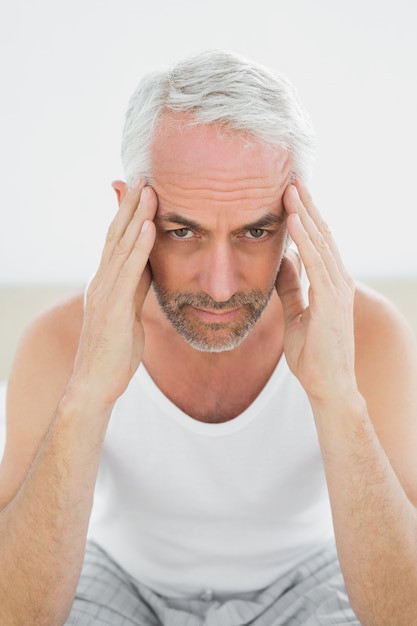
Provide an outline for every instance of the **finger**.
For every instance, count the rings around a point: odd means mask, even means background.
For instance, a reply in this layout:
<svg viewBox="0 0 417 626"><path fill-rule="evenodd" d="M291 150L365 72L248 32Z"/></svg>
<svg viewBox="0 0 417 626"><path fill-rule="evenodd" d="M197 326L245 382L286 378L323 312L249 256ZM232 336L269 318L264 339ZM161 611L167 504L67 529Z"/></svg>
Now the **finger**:
<svg viewBox="0 0 417 626"><path fill-rule="evenodd" d="M295 184L288 186L285 197L286 207L289 214L293 213L298 215L303 226L316 247L321 248L325 251L329 245L328 239L331 236L330 231L325 223L322 219L306 189L302 195L299 188Z"/></svg>
<svg viewBox="0 0 417 626"><path fill-rule="evenodd" d="M98 274L100 281L104 280L110 288L118 279L119 274L137 242L143 226L145 222L154 218L157 207L157 197L154 191L151 187L147 186L142 189L138 206L131 216L122 236L113 246L112 254L110 254L110 248L107 248L105 261L101 264Z"/></svg>
<svg viewBox="0 0 417 626"><path fill-rule="evenodd" d="M133 216L139 205L143 190L146 184L145 179L139 179L135 185L128 189L123 199L117 212L108 229L101 259L101 265L105 265L113 255L114 251L125 232Z"/></svg>
<svg viewBox="0 0 417 626"><path fill-rule="evenodd" d="M127 258L136 242L142 230L144 223L154 218L157 207L157 197L154 191L151 187L147 186L142 191L138 207L132 216L130 221L127 226L123 235L115 247L113 255L116 260L120 259L122 263Z"/></svg>
<svg viewBox="0 0 417 626"><path fill-rule="evenodd" d="M301 315L305 308L305 304L302 292L299 270L296 264L296 260L291 259L289 253L283 257L276 281L276 288L283 307L285 322L287 324L294 319Z"/></svg>
<svg viewBox="0 0 417 626"><path fill-rule="evenodd" d="M324 246L323 238L327 245L330 253L328 257L334 267L334 262L336 262L337 270L337 278L340 273L345 281L350 282L351 278L345 266L338 247L333 237L331 230L326 222L323 218L314 202L307 188L301 181L297 180L295 184L299 195L300 200L306 211L317 229L319 242Z"/></svg>
<svg viewBox="0 0 417 626"><path fill-rule="evenodd" d="M310 216L319 232L325 240L337 262L340 270L345 272L345 267L342 260L339 249L335 242L330 228L327 222L323 218L314 202L306 186L298 179L295 183L301 202L304 206L309 216Z"/></svg>
<svg viewBox="0 0 417 626"><path fill-rule="evenodd" d="M120 271L118 279L114 286L113 293L115 299L122 307L134 301L142 307L147 292L148 292L151 281L151 273L148 265L149 255L154 244L156 233L155 224L150 220L146 220L143 225L129 255Z"/></svg>
<svg viewBox="0 0 417 626"><path fill-rule="evenodd" d="M289 185L284 195L284 201L288 214L287 225L290 235L296 244L304 264L311 283L315 279L325 284L332 283L337 285L340 281L344 270L339 257L335 255L329 241L331 238L330 231L323 232L323 225L320 221L320 215L310 199L304 195L305 205L300 196L298 190L294 185Z"/></svg>
<svg viewBox="0 0 417 626"><path fill-rule="evenodd" d="M111 305L114 314L130 315L132 308L140 305L140 310L151 283L151 274L148 265L149 255L154 244L156 232L154 222L146 220L130 253L117 275L117 280L111 281L106 275L102 280L90 285L87 294L87 302L99 302L107 306Z"/></svg>

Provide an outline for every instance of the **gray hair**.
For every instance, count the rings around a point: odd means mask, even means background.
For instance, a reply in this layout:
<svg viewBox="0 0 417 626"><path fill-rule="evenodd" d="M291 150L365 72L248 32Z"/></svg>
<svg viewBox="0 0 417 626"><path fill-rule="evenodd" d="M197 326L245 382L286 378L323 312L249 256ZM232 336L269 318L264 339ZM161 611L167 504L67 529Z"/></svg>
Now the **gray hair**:
<svg viewBox="0 0 417 626"><path fill-rule="evenodd" d="M217 124L225 133L240 133L258 142L275 145L291 151L293 163L293 173L305 180L309 178L314 157L315 139L310 119L298 99L293 87L285 77L264 67L229 52L217 50L210 50L182 60L167 70L156 71L144 76L130 99L124 125L122 145L122 161L128 185L140 175L151 181L150 160L150 150L153 138L163 115L170 112L189 114L181 123L189 125L204 124Z"/></svg>

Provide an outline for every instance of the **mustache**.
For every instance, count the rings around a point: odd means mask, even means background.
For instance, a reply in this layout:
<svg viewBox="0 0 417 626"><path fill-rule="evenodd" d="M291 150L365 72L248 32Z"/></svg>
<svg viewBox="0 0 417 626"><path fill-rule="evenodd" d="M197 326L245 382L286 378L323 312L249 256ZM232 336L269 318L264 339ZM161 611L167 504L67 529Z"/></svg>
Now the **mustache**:
<svg viewBox="0 0 417 626"><path fill-rule="evenodd" d="M180 309L186 306L191 306L195 308L200 308L209 309L215 311L219 311L237 308L244 306L252 305L264 297L260 290L253 290L247 293L241 292L237 292L229 299L220 303L207 294L203 293L198 294L186 293L175 293L171 296L177 307Z"/></svg>

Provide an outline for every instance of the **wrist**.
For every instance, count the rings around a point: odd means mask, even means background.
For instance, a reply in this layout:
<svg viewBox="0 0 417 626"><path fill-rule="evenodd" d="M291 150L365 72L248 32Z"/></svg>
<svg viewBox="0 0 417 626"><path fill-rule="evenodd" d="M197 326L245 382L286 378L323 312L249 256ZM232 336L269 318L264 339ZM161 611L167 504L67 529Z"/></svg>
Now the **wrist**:
<svg viewBox="0 0 417 626"><path fill-rule="evenodd" d="M107 425L115 402L110 402L103 399L102 394L97 392L94 386L80 377L73 377L70 380L58 406L57 414L67 414L73 416L87 417L90 422L96 420Z"/></svg>
<svg viewBox="0 0 417 626"><path fill-rule="evenodd" d="M320 440L327 440L335 445L338 440L343 444L350 435L359 433L364 430L369 430L370 420L367 407L366 400L356 387L344 390L344 393L333 393L326 398L309 398Z"/></svg>

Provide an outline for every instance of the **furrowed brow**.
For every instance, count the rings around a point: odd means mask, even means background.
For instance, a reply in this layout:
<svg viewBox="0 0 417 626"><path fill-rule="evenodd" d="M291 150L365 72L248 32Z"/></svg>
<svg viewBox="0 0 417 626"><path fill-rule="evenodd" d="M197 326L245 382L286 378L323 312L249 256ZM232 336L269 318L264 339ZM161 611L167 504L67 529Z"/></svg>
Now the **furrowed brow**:
<svg viewBox="0 0 417 626"><path fill-rule="evenodd" d="M199 223L189 218L185 218L185 217L173 212L162 215L157 213L155 220L158 224L167 223L174 224L186 228L201 232L205 230ZM279 213L268 213L254 221L243 225L239 230L260 229L284 223L286 215L284 210Z"/></svg>
<svg viewBox="0 0 417 626"><path fill-rule="evenodd" d="M283 211L278 214L274 213L268 213L257 220L253 222L243 225L242 229L248 230L253 229L260 229L278 224L282 224L285 220L285 212Z"/></svg>
<svg viewBox="0 0 417 626"><path fill-rule="evenodd" d="M154 221L161 223L169 223L179 225L185 228L189 228L193 230L203 230L200 224L188 218L186 218L176 213L168 213L164 215L159 215L158 212Z"/></svg>

